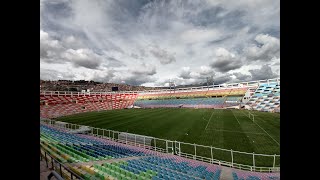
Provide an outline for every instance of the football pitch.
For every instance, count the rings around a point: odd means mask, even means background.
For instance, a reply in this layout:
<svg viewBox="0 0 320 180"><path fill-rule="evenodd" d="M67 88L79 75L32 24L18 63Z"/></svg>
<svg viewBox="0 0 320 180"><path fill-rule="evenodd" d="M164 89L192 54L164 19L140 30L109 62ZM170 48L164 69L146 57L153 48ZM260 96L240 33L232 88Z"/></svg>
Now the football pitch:
<svg viewBox="0 0 320 180"><path fill-rule="evenodd" d="M188 109L158 108L156 109L130 109L106 111L84 113L58 118L55 120L95 127L149 136L176 141L209 146L237 151L259 154L280 155L280 114L254 111L250 111L254 116L254 121L248 117L249 111L245 110L215 109ZM253 165L252 156L248 156L240 154L234 154L234 162L242 164ZM255 162L257 166L271 166L274 162L273 158L256 157ZM222 152L214 151L214 158L231 162L230 152ZM208 149L197 149L197 155L208 157L212 156ZM182 151L192 154L194 150L192 146L181 146ZM276 166L280 165L280 158L277 158Z"/></svg>

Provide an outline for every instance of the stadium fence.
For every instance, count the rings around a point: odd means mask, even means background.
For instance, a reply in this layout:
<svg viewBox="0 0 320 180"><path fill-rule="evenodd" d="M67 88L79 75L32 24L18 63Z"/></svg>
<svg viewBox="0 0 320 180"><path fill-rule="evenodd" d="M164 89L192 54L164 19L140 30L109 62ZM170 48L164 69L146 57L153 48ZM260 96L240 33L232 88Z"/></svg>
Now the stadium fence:
<svg viewBox="0 0 320 180"><path fill-rule="evenodd" d="M280 172L280 155L257 154L253 152L254 153L243 152L214 147L169 140L153 137L117 131L87 126L85 126L91 128L90 135L111 140L117 142L163 153L170 153L178 156L201 161L213 164L217 164L234 168L245 170L260 172ZM40 119L41 122L50 125L67 130L74 130L78 129L83 125L69 123L65 123L64 127L60 126L62 122L48 119ZM245 159L247 163L248 162L253 162L246 164L241 164ZM269 164L266 167L265 164ZM210 155L208 158L208 153ZM260 166L263 164L265 166Z"/></svg>

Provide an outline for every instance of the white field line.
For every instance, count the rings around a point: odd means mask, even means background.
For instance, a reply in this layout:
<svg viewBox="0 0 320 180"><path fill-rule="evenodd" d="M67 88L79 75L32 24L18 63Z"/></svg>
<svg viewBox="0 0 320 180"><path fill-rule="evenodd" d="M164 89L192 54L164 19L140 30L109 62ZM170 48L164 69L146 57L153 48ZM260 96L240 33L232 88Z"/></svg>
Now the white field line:
<svg viewBox="0 0 320 180"><path fill-rule="evenodd" d="M209 124L213 114L214 114L214 111L213 111L206 126L205 129L206 130L208 126L208 124Z"/></svg>
<svg viewBox="0 0 320 180"><path fill-rule="evenodd" d="M254 121L253 121L256 125L262 129L270 138L280 146L279 142L278 142L266 131L259 125ZM245 115L251 120L248 116L241 111L244 115Z"/></svg>
<svg viewBox="0 0 320 180"><path fill-rule="evenodd" d="M241 111L241 113L242 113L247 117L250 119L250 117Z"/></svg>
<svg viewBox="0 0 320 180"><path fill-rule="evenodd" d="M209 129L207 130L218 131L223 131L237 133L251 134L264 135L266 134L264 133L257 133L251 132L237 131L226 130L220 129Z"/></svg>
<svg viewBox="0 0 320 180"><path fill-rule="evenodd" d="M240 123L236 116L235 115L231 109L231 111L232 113L238 122L240 126Z"/></svg>
<svg viewBox="0 0 320 180"><path fill-rule="evenodd" d="M202 118L203 120L207 122L209 121L203 117Z"/></svg>
<svg viewBox="0 0 320 180"><path fill-rule="evenodd" d="M254 121L253 122L261 128L264 132L268 134L270 138L271 138L280 146L279 142L277 142L274 138L270 136L270 134L266 131L259 125Z"/></svg>

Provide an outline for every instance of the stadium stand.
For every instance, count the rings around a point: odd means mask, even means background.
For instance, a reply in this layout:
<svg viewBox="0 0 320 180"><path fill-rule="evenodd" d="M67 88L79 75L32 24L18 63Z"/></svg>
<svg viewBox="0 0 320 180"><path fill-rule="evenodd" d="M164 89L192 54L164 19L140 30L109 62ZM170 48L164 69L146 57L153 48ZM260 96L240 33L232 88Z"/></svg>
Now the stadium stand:
<svg viewBox="0 0 320 180"><path fill-rule="evenodd" d="M129 94L125 93L119 93L115 94L107 93L90 93L92 94L80 93L71 94L63 93L54 93L50 92L48 93L40 93L40 117L47 118L51 118L79 113L86 112L106 110L119 109L123 109L129 106L133 105L134 102L138 94L132 93Z"/></svg>
<svg viewBox="0 0 320 180"><path fill-rule="evenodd" d="M212 108L222 108L224 103L225 98L220 97L222 98L202 98L182 99L173 99L153 100L136 100L134 105L146 108L166 107L193 107Z"/></svg>
<svg viewBox="0 0 320 180"><path fill-rule="evenodd" d="M280 79L268 80L254 82L250 85L249 83L239 83L223 86L219 85L214 87L197 87L173 89L162 89L143 91L131 91L109 92L70 92L48 91L41 91L40 96L40 116L46 118L51 118L79 113L105 110L122 109L134 106L133 105L145 108L170 107L203 108L222 108L238 106L241 104L246 104L253 110L273 112L280 112ZM67 85L76 82L66 81L55 81L61 84ZM88 85L85 81L79 81L78 83ZM90 81L89 85L95 87L94 82ZM101 85L100 83L95 86Z"/></svg>
<svg viewBox="0 0 320 180"><path fill-rule="evenodd" d="M243 88L235 87L233 88L229 88L219 89L221 88L213 89L202 89L201 91L197 90L198 91L182 92L177 91L162 93L163 92L157 93L143 93L139 94L136 101L134 105L146 108L167 107L177 107L200 108L220 108L239 105L244 95L248 89L247 87Z"/></svg>
<svg viewBox="0 0 320 180"><path fill-rule="evenodd" d="M171 91L164 93L139 93L137 100L150 99L164 99L179 98L183 99L184 98L193 98L210 97L214 97L233 96L243 96L246 92L248 88L242 88L234 87L236 88L212 89L209 90L205 89L193 91L187 91L183 92L179 91Z"/></svg>
<svg viewBox="0 0 320 180"><path fill-rule="evenodd" d="M232 175L234 180L262 180L266 179L279 180L280 178L279 173L264 173L254 172L238 170L233 170Z"/></svg>
<svg viewBox="0 0 320 180"><path fill-rule="evenodd" d="M93 134L94 130L91 131L91 127L75 129L67 129L65 125L56 121L55 127L41 122L40 129L40 138L41 156L49 155L61 163L65 170L60 170L61 176L65 179L71 179L70 175L70 171L75 173L74 177L82 177L80 179L146 179L150 180L177 179L205 179L216 180L223 179L246 180L263 180L280 179L280 167L266 172L254 172L254 169L241 170L234 166L228 166L211 161L204 162L197 158L185 156L181 157L179 153L171 153L164 151L154 149L148 144L140 145L136 138L134 143L130 142L124 144L121 140L120 135L115 139L109 135L109 138L97 136ZM280 87L279 78L275 81L271 81L255 82L250 85L246 83L242 86L237 85L212 87L184 88L172 90L162 89L144 91L110 92L78 92L40 91L40 121L44 118L54 118L79 113L94 111L121 109L138 106L145 108L170 107L203 108L224 108L237 106L245 104L254 110L265 111L280 112ZM250 100L243 102L244 99Z"/></svg>
<svg viewBox="0 0 320 180"><path fill-rule="evenodd" d="M40 128L41 135L40 138L40 143L42 150L48 153L56 159L65 164L71 169L84 179L151 179L155 180L162 179L211 179L216 180L220 179L221 170L220 166L184 158L170 154L166 154L122 144L112 141L88 135L71 134L64 130L49 126L41 123Z"/></svg>
<svg viewBox="0 0 320 180"><path fill-rule="evenodd" d="M280 112L280 83L271 83L269 84L260 84L251 98L247 103L247 104L251 106L253 110L263 111L270 112Z"/></svg>

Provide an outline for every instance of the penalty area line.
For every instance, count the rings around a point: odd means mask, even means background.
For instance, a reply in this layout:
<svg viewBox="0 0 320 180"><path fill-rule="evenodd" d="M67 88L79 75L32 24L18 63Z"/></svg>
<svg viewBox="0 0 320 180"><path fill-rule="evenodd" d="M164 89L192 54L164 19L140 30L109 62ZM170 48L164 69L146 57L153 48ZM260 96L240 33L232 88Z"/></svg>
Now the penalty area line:
<svg viewBox="0 0 320 180"><path fill-rule="evenodd" d="M280 146L279 142L274 139L270 134L259 125L254 121L252 122L254 123L267 134L270 138ZM244 113L241 111L244 115L245 115L251 120L249 117L250 116L248 116Z"/></svg>
<svg viewBox="0 0 320 180"><path fill-rule="evenodd" d="M239 131L235 131L220 129L209 129L207 130L214 131L222 131L234 133L238 133L249 134L264 135L266 134L264 133L257 133L253 132Z"/></svg>
<svg viewBox="0 0 320 180"><path fill-rule="evenodd" d="M209 122L210 123L212 116L214 112L215 111L213 111L206 126L205 129L206 130L208 126Z"/></svg>
<svg viewBox="0 0 320 180"><path fill-rule="evenodd" d="M280 145L272 136L259 125L255 122L253 121L256 125L262 129L270 138L280 146Z"/></svg>
<svg viewBox="0 0 320 180"><path fill-rule="evenodd" d="M203 117L202 118L203 120L207 122L209 121Z"/></svg>
<svg viewBox="0 0 320 180"><path fill-rule="evenodd" d="M231 109L231 111L232 113L238 122L240 126L240 123L238 119L235 115Z"/></svg>

